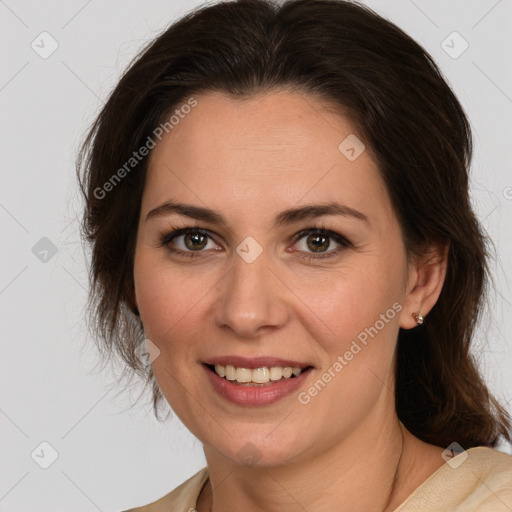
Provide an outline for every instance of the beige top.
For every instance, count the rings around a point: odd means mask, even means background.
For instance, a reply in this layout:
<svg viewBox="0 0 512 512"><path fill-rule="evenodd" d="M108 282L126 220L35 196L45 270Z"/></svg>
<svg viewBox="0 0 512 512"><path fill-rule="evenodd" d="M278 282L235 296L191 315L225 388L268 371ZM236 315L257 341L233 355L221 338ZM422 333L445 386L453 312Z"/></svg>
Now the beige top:
<svg viewBox="0 0 512 512"><path fill-rule="evenodd" d="M474 447L457 455L438 469L413 492L394 512L512 512L512 456L497 451L486 447ZM199 494L208 480L207 466L174 490L160 499L148 505L131 509L124 512L194 512Z"/></svg>

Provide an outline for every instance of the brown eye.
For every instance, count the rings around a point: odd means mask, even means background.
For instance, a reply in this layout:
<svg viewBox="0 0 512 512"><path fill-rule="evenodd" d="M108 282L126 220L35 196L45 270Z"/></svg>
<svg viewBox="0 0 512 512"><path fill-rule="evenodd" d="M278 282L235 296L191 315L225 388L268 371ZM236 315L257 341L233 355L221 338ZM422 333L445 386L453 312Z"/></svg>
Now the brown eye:
<svg viewBox="0 0 512 512"><path fill-rule="evenodd" d="M323 252L324 248L326 251L330 245L329 237L323 235L319 235L315 234L307 237L307 244L308 248L309 248L315 252Z"/></svg>
<svg viewBox="0 0 512 512"><path fill-rule="evenodd" d="M203 249L206 245L207 240L208 236L198 232L190 232L185 234L183 239L185 246L189 249L194 250L198 250Z"/></svg>
<svg viewBox="0 0 512 512"><path fill-rule="evenodd" d="M299 245L298 251L305 253L302 257L311 260L331 257L335 256L348 247L352 245L346 238L335 232L327 230L323 228L310 228L297 234L295 239L297 245ZM332 246L333 242L338 245L329 251ZM297 243L302 242L302 247Z"/></svg>
<svg viewBox="0 0 512 512"><path fill-rule="evenodd" d="M161 238L161 246L166 246L171 252L176 254L190 257L199 256L208 249L208 244L210 241L212 245L210 249L218 250L218 246L213 240L208 232L204 230L196 228L183 228L172 231Z"/></svg>

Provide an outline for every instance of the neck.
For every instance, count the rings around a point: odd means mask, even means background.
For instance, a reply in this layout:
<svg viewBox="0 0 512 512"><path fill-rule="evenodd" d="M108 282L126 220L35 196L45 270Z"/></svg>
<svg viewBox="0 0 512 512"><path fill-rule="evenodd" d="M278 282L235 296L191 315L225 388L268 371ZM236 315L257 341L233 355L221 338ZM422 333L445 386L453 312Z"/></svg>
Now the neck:
<svg viewBox="0 0 512 512"><path fill-rule="evenodd" d="M402 474L400 470L404 465L411 466L408 448L411 437L394 415L384 423L381 418L368 419L337 444L321 454L313 448L310 455L304 454L291 464L262 467L246 467L227 459L210 447L204 446L210 477L209 484L200 497L197 508L198 512L229 512L242 509L254 511L281 512L285 506L288 511L319 510L391 511L401 502L396 499L403 497Z"/></svg>

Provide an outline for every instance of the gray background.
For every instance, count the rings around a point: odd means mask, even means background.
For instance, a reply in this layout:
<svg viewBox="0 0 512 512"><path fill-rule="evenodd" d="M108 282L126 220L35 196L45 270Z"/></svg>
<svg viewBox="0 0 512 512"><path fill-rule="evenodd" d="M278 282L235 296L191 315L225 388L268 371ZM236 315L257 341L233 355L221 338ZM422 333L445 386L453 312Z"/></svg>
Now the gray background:
<svg viewBox="0 0 512 512"><path fill-rule="evenodd" d="M88 337L82 313L87 291L87 266L77 232L79 206L73 163L83 134L122 71L144 43L162 31L173 20L203 1L70 0L66 1L0 0L0 36L2 47L0 72L1 156L0 220L2 233L0 276L1 353L0 438L0 511L113 511L148 503L170 491L205 464L201 446L175 417L162 426L152 416L149 393L131 410L130 406L142 389L136 386L124 392L113 386L117 378L116 369L98 369L94 343ZM374 0L364 2L403 28L433 55L469 115L475 137L472 191L476 212L496 244L497 261L492 264L497 287L491 295L491 308L477 336L475 354L493 392L512 408L512 294L510 289L511 265L512 176L510 170L512 90L511 54L512 0L414 0ZM46 470L38 465L51 462L51 449L39 443L48 442L59 456ZM48 56L53 44L59 47ZM510 452L509 445L499 449Z"/></svg>

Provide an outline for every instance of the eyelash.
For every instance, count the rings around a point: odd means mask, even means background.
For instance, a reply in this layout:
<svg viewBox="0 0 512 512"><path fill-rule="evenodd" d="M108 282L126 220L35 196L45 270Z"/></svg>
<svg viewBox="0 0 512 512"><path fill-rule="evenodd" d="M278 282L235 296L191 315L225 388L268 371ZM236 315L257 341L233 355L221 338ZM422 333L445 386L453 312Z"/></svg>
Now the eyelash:
<svg viewBox="0 0 512 512"><path fill-rule="evenodd" d="M341 235L328 229L321 225L305 229L296 234L292 239L294 244L306 236L313 234L327 236L341 246L325 253L311 253L299 256L303 259L310 261L325 259L333 257L337 255L343 250L351 246L351 242ZM192 258L201 256L202 250L196 251L184 251L180 249L173 248L169 245L172 240L179 236L191 233L198 233L207 237L213 240L208 231L197 227L190 227L180 228L170 227L171 231L160 237L160 246L167 246L169 251L180 256Z"/></svg>

